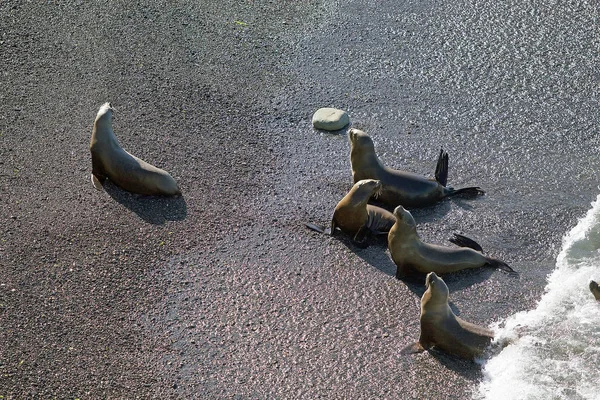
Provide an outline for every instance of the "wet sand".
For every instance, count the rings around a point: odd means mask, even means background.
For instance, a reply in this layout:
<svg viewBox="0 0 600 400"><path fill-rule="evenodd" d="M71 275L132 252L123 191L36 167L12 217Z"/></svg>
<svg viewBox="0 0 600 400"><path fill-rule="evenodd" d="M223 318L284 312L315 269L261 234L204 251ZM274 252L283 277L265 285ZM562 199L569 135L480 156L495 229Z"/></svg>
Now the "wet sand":
<svg viewBox="0 0 600 400"><path fill-rule="evenodd" d="M488 194L473 200L453 199L414 213L423 240L444 244L453 231L475 238L488 254L504 260L522 274L518 279L490 270L463 272L446 278L455 312L468 321L486 325L536 304L560 248L562 235L583 215L597 195L598 147L597 30L598 10L595 5L528 5L407 3L384 1L369 6L357 1L259 2L149 3L26 3L0 2L0 102L0 216L0 396L76 398L470 398L482 376L478 366L434 352L405 356L399 351L418 338L419 299L424 287L397 281L384 241L358 250L342 235L332 238L304 229L305 220L327 225L335 204L351 186L347 137L314 131L309 119L318 107L333 106L348 110L353 125L371 134L383 163L432 176L440 146L450 153L450 186L480 185ZM110 185L98 193L90 183L89 137L97 108L107 100L116 108L114 130L125 150L170 172L179 182L184 197L170 200L132 196Z"/></svg>

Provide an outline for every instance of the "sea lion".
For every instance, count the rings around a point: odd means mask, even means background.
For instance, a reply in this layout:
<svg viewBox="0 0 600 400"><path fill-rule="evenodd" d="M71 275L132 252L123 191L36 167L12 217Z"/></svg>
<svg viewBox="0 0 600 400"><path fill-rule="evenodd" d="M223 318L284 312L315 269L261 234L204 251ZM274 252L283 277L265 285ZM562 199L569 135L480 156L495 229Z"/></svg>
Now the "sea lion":
<svg viewBox="0 0 600 400"><path fill-rule="evenodd" d="M374 205L368 204L369 199L373 196L377 197L382 187L381 182L373 179L367 179L355 183L351 189L336 206L334 212L331 223L331 234L335 233L335 228L338 227L344 232L352 236L355 243L360 244L364 243L366 238L366 234L370 232L376 235L387 234L395 222L395 218L392 213L380 207Z"/></svg>
<svg viewBox="0 0 600 400"><path fill-rule="evenodd" d="M360 247L365 247L368 233L376 235L386 235L395 222L395 218L392 213L378 206L367 204L371 197L377 197L382 187L381 182L373 179L367 179L355 183L348 193L339 202L336 206L334 212L331 222L331 228L328 232L314 224L307 223L306 226L314 230L324 233L334 234L337 227L344 232L353 237L353 242Z"/></svg>
<svg viewBox="0 0 600 400"><path fill-rule="evenodd" d="M475 241L457 234L451 241L463 248L453 248L425 243L421 241L417 233L415 221L410 212L399 206L394 211L396 222L389 232L388 237L388 247L392 258L397 267L396 277L399 279L417 277L432 272L439 274L451 273L465 269L487 266L499 269L512 274L516 274L512 268L502 261L483 255L480 247Z"/></svg>
<svg viewBox="0 0 600 400"><path fill-rule="evenodd" d="M121 148L112 128L113 108L108 102L101 106L95 119L90 143L90 149L92 157L92 172L91 179L96 189L102 190L102 184L107 178L124 190L134 193L145 195L156 195L173 196L182 194L175 180L167 172L148 163L138 158Z"/></svg>
<svg viewBox="0 0 600 400"><path fill-rule="evenodd" d="M448 304L449 292L447 285L435 272L431 272L427 275L425 284L427 288L421 300L420 326L421 330L419 340L416 346L416 350L421 351L434 347L464 359L473 360L482 354L493 338L494 332L488 329L465 321L455 315Z"/></svg>
<svg viewBox="0 0 600 400"><path fill-rule="evenodd" d="M589 285L590 290L594 296L596 300L600 300L600 288L597 282L596 282L592 280Z"/></svg>
<svg viewBox="0 0 600 400"><path fill-rule="evenodd" d="M400 205L407 207L423 207L431 205L444 198L460 194L477 195L484 194L483 190L478 187L469 187L456 190L450 187L446 187L448 170L448 154L441 149L435 172L435 180L428 179L420 175L405 171L395 170L384 166L377 157L372 139L363 131L356 129L348 129L348 135L351 146L350 158L354 183L366 179L376 179L382 181L383 187L379 200L392 207Z"/></svg>

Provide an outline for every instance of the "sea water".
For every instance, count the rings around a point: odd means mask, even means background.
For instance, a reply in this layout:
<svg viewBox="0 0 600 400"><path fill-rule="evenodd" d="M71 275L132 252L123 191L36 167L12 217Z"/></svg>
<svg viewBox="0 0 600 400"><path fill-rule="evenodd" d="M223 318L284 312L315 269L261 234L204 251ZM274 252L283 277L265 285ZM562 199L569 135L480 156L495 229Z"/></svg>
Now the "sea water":
<svg viewBox="0 0 600 400"><path fill-rule="evenodd" d="M600 301L595 300L589 289L590 280L600 281L600 194L586 215L564 238L561 252L557 258L556 267L549 277L545 292L535 309L518 313L495 327L497 347L509 342L497 355L491 357L483 366L484 377L476 397L480 399L504 400L513 399L600 399Z"/></svg>

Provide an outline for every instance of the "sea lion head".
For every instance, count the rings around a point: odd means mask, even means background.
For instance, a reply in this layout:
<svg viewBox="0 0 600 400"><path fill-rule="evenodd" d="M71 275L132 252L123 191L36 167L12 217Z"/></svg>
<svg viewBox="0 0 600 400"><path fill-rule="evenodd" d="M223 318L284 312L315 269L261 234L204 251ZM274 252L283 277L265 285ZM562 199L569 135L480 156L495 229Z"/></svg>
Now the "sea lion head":
<svg viewBox="0 0 600 400"><path fill-rule="evenodd" d="M406 210L403 206L399 205L395 209L393 213L396 218L396 225L400 228L405 232L411 232L416 234L416 223L413 217L410 212Z"/></svg>
<svg viewBox="0 0 600 400"><path fill-rule="evenodd" d="M600 300L600 287L598 283L592 280L589 285L590 290L594 296L597 300Z"/></svg>
<svg viewBox="0 0 600 400"><path fill-rule="evenodd" d="M426 277L426 281L425 285L427 289L424 294L422 298L422 304L428 303L439 304L447 304L449 295L449 290L446 284L441 278L437 276L435 272L430 272Z"/></svg>
<svg viewBox="0 0 600 400"><path fill-rule="evenodd" d="M374 152L374 145L372 140L369 135L358 129L352 128L348 130L348 134L349 140L353 149L359 149L364 151L369 150Z"/></svg>
<svg viewBox="0 0 600 400"><path fill-rule="evenodd" d="M365 179L359 181L355 184L351 190L352 198L359 202L361 206L362 205L366 205L370 198L373 197L377 198L380 194L382 190L382 185L381 181L372 179Z"/></svg>
<svg viewBox="0 0 600 400"><path fill-rule="evenodd" d="M113 115L114 109L111 104L110 102L105 102L100 108L97 114L96 118L96 122L100 121L105 122L112 122Z"/></svg>

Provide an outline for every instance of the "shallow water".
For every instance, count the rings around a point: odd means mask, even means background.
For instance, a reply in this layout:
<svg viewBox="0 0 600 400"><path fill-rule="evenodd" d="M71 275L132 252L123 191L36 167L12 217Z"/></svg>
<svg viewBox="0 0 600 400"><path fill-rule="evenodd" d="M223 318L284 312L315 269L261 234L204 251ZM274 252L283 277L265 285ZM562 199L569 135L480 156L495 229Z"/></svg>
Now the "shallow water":
<svg viewBox="0 0 600 400"><path fill-rule="evenodd" d="M562 250L557 258L556 269L549 277L545 293L535 309L518 313L508 318L497 331L496 343L511 342L501 352L484 365L484 380L480 386L479 398L492 400L497 399L590 399L597 398L600 388L600 302L595 300L588 287L589 281L600 279L600 195L588 213L564 238Z"/></svg>

